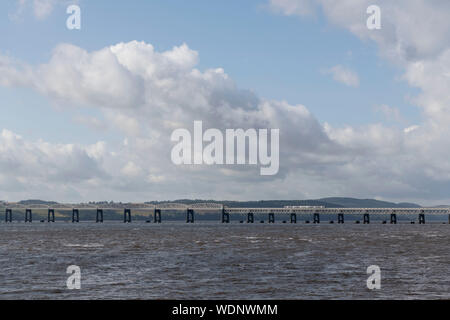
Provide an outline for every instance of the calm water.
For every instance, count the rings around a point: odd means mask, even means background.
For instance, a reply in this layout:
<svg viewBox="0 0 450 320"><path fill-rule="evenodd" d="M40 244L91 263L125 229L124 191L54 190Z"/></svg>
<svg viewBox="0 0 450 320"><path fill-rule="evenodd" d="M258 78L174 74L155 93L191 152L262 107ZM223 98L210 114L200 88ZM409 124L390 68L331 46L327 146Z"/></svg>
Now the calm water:
<svg viewBox="0 0 450 320"><path fill-rule="evenodd" d="M419 299L450 299L450 226L438 224L416 225L383 225L379 224L363 225L347 224L343 225L239 224L222 225L216 222L201 222L190 225L179 222L166 222L160 225L140 223L125 224L112 222L103 224L83 223L76 225L61 222L52 225L36 223L29 225L22 223L0 224L0 299L262 299L365 299ZM81 266L82 278L82 290L67 290L66 285L66 268L70 265ZM382 273L381 290L371 291L366 288L367 267L374 264L380 266Z"/></svg>

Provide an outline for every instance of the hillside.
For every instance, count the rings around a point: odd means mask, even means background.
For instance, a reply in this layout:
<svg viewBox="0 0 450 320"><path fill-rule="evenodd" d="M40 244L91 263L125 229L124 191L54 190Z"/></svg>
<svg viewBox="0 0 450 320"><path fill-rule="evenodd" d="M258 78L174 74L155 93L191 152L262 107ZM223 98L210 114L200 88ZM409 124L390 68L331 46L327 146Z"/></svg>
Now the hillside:
<svg viewBox="0 0 450 320"><path fill-rule="evenodd" d="M359 208L387 208L385 207L392 208L418 208L422 206L412 203L396 203L371 199L362 199L339 197L331 197L329 198L324 198L317 200L327 203L332 207L336 206L336 207Z"/></svg>
<svg viewBox="0 0 450 320"><path fill-rule="evenodd" d="M194 199L182 199L171 201L150 201L145 203L149 204L153 204L157 205L161 203L181 203L189 205L192 204L206 202L223 204L229 207L250 207L257 208L261 207L276 208L287 206L323 206L327 208L340 208L344 207L351 208L417 208L422 206L412 203L396 203L371 199L361 199L341 197L328 197L328 198L304 200L272 200L250 201L231 201L227 200L221 201ZM22 205L55 205L58 203L53 201L33 200L23 200L18 203ZM113 206L114 202L91 202L90 204L104 205L106 204Z"/></svg>

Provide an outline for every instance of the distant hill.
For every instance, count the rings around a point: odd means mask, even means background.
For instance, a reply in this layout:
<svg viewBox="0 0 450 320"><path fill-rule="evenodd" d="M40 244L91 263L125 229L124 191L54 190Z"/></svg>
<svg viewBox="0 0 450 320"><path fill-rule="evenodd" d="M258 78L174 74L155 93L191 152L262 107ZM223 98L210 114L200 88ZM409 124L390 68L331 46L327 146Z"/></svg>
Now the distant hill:
<svg viewBox="0 0 450 320"><path fill-rule="evenodd" d="M190 199L182 199L171 201L150 201L145 203L151 204L168 203L181 203L189 205L196 203L202 203L206 202L223 204L229 207L260 208L258 207L277 208L287 206L323 206L327 208L398 208L420 208L420 205L412 203L396 203L371 199L362 199L339 197L329 197L329 198L302 200L272 200L250 201L231 201L227 200L221 201L212 200ZM55 205L59 203L53 201L35 200L23 200L18 203L22 205ZM107 204L107 202L98 202L97 204L102 205Z"/></svg>
<svg viewBox="0 0 450 320"><path fill-rule="evenodd" d="M59 203L52 201L34 200L24 200L17 202L22 205L54 205Z"/></svg>
<svg viewBox="0 0 450 320"><path fill-rule="evenodd" d="M200 200L178 199L180 200L168 201L162 201L165 203L169 202L186 204L187 205L198 203L205 203L203 202L223 204L229 207L258 208L262 207L271 208L277 208L287 206L313 206L336 207L343 207L335 204L330 204L326 202L317 200L271 200L249 201L233 201L225 200L221 201L211 200ZM162 203L159 201L151 201L145 203L158 205L156 204Z"/></svg>
<svg viewBox="0 0 450 320"><path fill-rule="evenodd" d="M338 197L332 197L328 198L324 198L317 200L327 203L332 207L336 204L336 207L359 208L420 208L421 206L417 204L411 203L396 203L371 199L361 199Z"/></svg>
<svg viewBox="0 0 450 320"><path fill-rule="evenodd" d="M396 203L371 199L361 199L338 197L332 197L328 198L325 198L313 200L272 200L250 201L230 201L200 200L178 199L180 200L169 201L172 202L181 203L189 205L190 204L206 202L223 204L229 207L248 207L257 208L261 207L274 208L288 206L323 206L327 208L406 208L420 208L420 205L412 203ZM148 202L146 203L156 204L161 203L157 201Z"/></svg>

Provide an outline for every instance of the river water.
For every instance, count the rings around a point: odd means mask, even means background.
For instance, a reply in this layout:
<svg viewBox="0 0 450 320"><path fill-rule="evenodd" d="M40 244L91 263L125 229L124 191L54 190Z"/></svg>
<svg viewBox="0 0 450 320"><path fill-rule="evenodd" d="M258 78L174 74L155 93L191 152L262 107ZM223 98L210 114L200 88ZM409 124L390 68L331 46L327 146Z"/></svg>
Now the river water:
<svg viewBox="0 0 450 320"><path fill-rule="evenodd" d="M26 224L22 223L0 224L0 299L450 299L450 226L440 224L412 225L408 224L386 225L379 223L367 225L345 224L251 224L204 222L189 224L178 222L164 222L160 224L106 222L102 224L57 222L53 224L43 223ZM381 290L369 290L366 285L367 269L371 265L378 265L381 270ZM67 290L66 280L69 276L65 271L72 264L81 268L81 290Z"/></svg>

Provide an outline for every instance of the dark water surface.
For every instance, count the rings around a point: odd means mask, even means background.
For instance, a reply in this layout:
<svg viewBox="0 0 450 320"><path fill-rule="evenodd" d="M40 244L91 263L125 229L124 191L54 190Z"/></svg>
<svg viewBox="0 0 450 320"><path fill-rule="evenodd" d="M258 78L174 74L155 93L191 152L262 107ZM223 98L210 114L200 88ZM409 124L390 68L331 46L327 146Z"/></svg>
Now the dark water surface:
<svg viewBox="0 0 450 320"><path fill-rule="evenodd" d="M0 299L271 299L450 299L450 225L435 224L419 225L400 224L396 225L354 225L257 224L251 225L233 223L226 226L216 222L202 222L188 225L180 222L166 222L159 225L136 222L129 224L108 222L103 224L85 223L75 224L59 222L54 224L0 223ZM378 265L382 270L381 290L371 291L366 287L366 268L371 265ZM82 269L81 290L68 290L66 268L70 265L78 265Z"/></svg>

